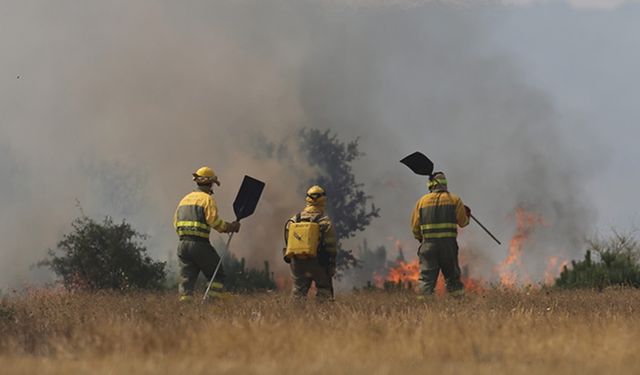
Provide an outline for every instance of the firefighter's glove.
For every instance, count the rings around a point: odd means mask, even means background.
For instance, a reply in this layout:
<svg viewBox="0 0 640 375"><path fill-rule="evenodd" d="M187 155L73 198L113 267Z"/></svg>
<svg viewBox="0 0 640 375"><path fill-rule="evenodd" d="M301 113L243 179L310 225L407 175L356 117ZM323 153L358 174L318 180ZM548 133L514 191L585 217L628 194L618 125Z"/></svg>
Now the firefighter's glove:
<svg viewBox="0 0 640 375"><path fill-rule="evenodd" d="M466 205L464 206L467 217L471 217L471 209L467 206Z"/></svg>
<svg viewBox="0 0 640 375"><path fill-rule="evenodd" d="M240 228L240 223L237 221L233 221L235 222L228 223L227 226L227 233L235 233L239 232Z"/></svg>

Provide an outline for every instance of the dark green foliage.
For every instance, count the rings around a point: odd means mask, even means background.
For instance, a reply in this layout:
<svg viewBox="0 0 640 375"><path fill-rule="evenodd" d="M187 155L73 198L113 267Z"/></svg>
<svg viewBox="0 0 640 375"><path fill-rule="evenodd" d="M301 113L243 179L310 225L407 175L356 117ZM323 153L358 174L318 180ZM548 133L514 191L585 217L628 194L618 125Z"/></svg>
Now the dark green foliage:
<svg viewBox="0 0 640 375"><path fill-rule="evenodd" d="M388 291L410 290L413 290L415 285L411 282L410 281L406 282L402 282L384 281L382 288L383 290Z"/></svg>
<svg viewBox="0 0 640 375"><path fill-rule="evenodd" d="M614 231L611 237L604 239L597 239L589 241L589 247L582 261L572 261L571 268L565 267L556 281L556 286L567 288L591 288L602 289L609 286L625 286L640 287L640 267L638 260L640 253L640 246L632 235L619 233ZM593 260L593 254L597 255L599 259Z"/></svg>
<svg viewBox="0 0 640 375"><path fill-rule="evenodd" d="M220 249L219 253L223 260L223 265L225 273L225 288L230 291L235 292L250 292L272 290L276 290L276 285L274 279L274 274L270 271L269 262L264 260L264 269L259 269L247 268L245 262L244 258L239 259L225 248L225 244L221 241L217 239L215 248Z"/></svg>
<svg viewBox="0 0 640 375"><path fill-rule="evenodd" d="M15 316L15 310L9 306L6 306L2 304L0 304L0 321L13 321Z"/></svg>
<svg viewBox="0 0 640 375"><path fill-rule="evenodd" d="M272 273L269 268L269 262L265 261L263 270L254 269L245 267L245 258L238 259L233 255L224 258L223 262L226 274L225 285L228 290L235 292L249 292L271 290L276 290L276 285Z"/></svg>
<svg viewBox="0 0 640 375"><path fill-rule="evenodd" d="M123 290L131 288L148 289L160 289L163 285L165 276L165 262L156 262L147 255L147 249L137 241L146 239L145 235L140 234L125 221L116 225L111 218L107 217L100 223L83 215L72 222L72 232L65 234L55 250L48 250L49 257L38 265L49 267L62 281L66 288L84 288L92 290L105 289Z"/></svg>
<svg viewBox="0 0 640 375"><path fill-rule="evenodd" d="M328 199L327 212L331 218L335 227L339 245L338 268L345 269L356 266L358 262L351 250L345 250L340 245L340 241L354 236L356 232L363 231L370 223L373 218L379 217L379 211L371 201L372 197L368 195L362 190L363 184L356 181L352 168L351 163L364 155L358 150L358 139L345 143L339 140L336 135L327 130L323 131L316 129L303 129L300 133L301 147L309 163L321 171L319 175L306 184L310 186L316 184L321 186L326 190Z"/></svg>

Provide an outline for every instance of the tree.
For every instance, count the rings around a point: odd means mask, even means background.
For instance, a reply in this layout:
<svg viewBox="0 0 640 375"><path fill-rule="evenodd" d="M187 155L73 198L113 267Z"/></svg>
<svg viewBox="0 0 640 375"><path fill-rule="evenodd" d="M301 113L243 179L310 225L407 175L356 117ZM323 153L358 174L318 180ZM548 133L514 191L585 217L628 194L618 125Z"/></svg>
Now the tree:
<svg viewBox="0 0 640 375"><path fill-rule="evenodd" d="M353 237L357 232L362 231L368 226L373 218L379 217L379 209L372 203L368 203L373 199L362 190L364 185L356 180L350 163L365 155L358 150L358 139L345 143L329 130L323 131L316 129L303 129L300 133L301 148L311 166L318 168L321 173L310 181L308 181L308 185L321 185L326 191L328 196L327 211L333 222L338 240L338 268L343 270L357 265L358 261L351 250L342 249L341 240Z"/></svg>
<svg viewBox="0 0 640 375"><path fill-rule="evenodd" d="M131 288L150 289L157 289L162 288L166 275L164 262L156 262L147 255L147 249L136 240L145 240L147 236L139 233L124 220L119 224L115 224L109 216L100 223L83 215L72 222L73 231L64 235L57 245L57 250L48 250L48 258L38 264L48 267L59 277L67 288L86 288L91 290L106 289L122 290Z"/></svg>

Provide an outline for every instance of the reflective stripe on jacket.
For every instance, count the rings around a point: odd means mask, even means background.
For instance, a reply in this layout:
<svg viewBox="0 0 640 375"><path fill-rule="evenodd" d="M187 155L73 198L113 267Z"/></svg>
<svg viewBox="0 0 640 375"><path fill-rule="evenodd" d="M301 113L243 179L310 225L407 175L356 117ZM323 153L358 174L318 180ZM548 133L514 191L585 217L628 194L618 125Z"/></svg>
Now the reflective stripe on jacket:
<svg viewBox="0 0 640 375"><path fill-rule="evenodd" d="M197 190L183 197L176 210L174 217L174 226L179 236L191 236L204 238L208 238L212 228L219 232L225 232L227 228L227 224L219 217L216 203L213 197L207 192L201 190Z"/></svg>
<svg viewBox="0 0 640 375"><path fill-rule="evenodd" d="M464 206L460 198L456 195L446 191L434 191L424 196L418 201L412 217L412 228L414 237L420 241L431 239L446 238L457 238L457 226L463 227L467 226L469 222Z"/></svg>

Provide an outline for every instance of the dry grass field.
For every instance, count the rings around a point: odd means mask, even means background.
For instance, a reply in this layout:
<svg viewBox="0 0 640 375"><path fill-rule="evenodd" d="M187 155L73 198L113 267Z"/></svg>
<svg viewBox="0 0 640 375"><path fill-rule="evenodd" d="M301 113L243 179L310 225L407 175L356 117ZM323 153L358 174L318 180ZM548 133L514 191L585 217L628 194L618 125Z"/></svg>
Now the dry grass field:
<svg viewBox="0 0 640 375"><path fill-rule="evenodd" d="M177 303L175 294L76 294L43 290L3 299L0 315L0 372L4 374L48 374L75 373L120 374L128 373L215 374L336 374L467 373L482 374L579 373L640 373L640 292L636 290L491 292L459 299L441 297L423 302L408 293L365 292L338 296L334 304L295 304L283 294L238 296L230 300L207 305Z"/></svg>

